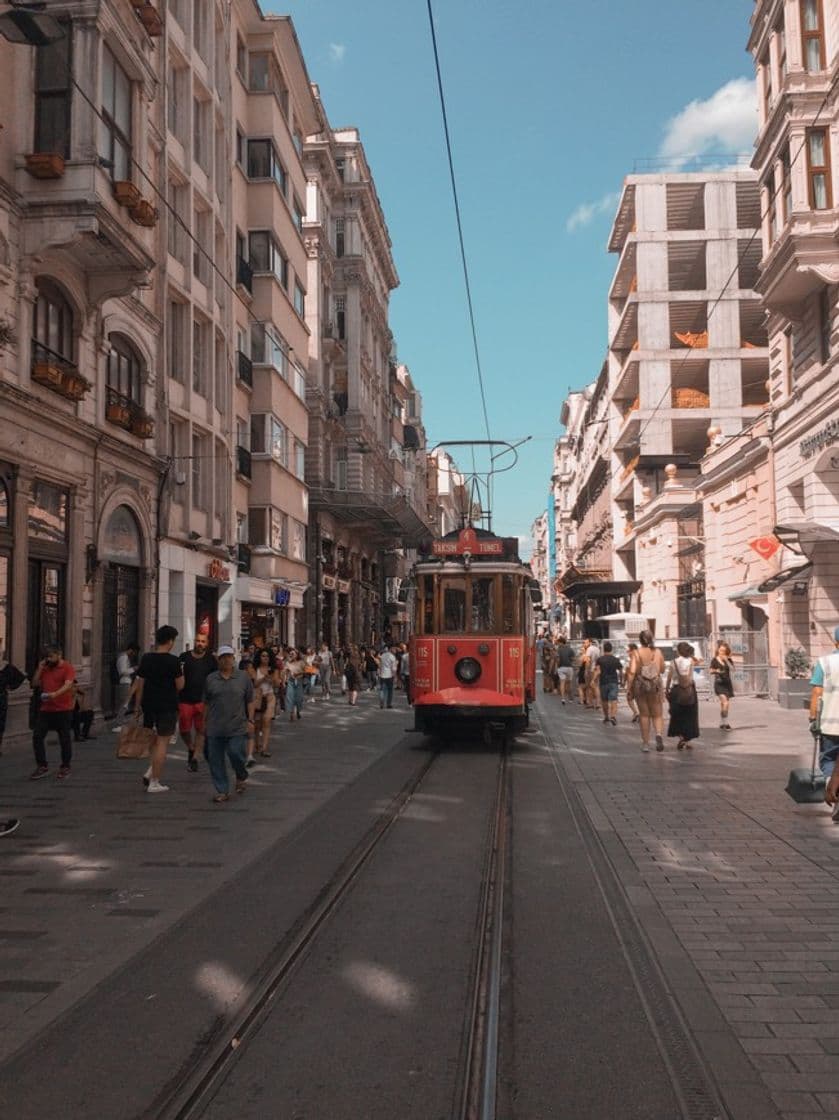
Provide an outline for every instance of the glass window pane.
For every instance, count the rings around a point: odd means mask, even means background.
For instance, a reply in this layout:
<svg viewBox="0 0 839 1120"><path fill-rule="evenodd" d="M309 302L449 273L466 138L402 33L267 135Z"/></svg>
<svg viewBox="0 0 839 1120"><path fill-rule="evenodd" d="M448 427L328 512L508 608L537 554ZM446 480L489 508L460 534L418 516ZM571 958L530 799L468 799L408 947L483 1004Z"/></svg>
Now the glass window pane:
<svg viewBox="0 0 839 1120"><path fill-rule="evenodd" d="M461 633L465 631L466 597L465 578L447 579L443 585L443 632Z"/></svg>
<svg viewBox="0 0 839 1120"><path fill-rule="evenodd" d="M129 147L119 140L116 139L114 149L114 166L113 175L115 180L129 180L131 177L131 166L130 151Z"/></svg>
<svg viewBox="0 0 839 1120"><path fill-rule="evenodd" d="M0 657L7 657L9 623L9 559L7 555L0 554Z"/></svg>
<svg viewBox="0 0 839 1120"><path fill-rule="evenodd" d="M818 0L805 0L804 9L804 29L807 31L817 31L819 28L818 11Z"/></svg>
<svg viewBox="0 0 839 1120"><path fill-rule="evenodd" d="M826 177L822 172L813 176L813 197L815 209L826 209L828 205Z"/></svg>
<svg viewBox="0 0 839 1120"><path fill-rule="evenodd" d="M28 521L28 532L30 537L51 543L64 544L66 539L67 517L67 492L53 485L37 480L34 485L33 501L30 507Z"/></svg>
<svg viewBox="0 0 839 1120"><path fill-rule="evenodd" d="M261 231L249 233L249 252L250 264L255 271L268 271L270 267L270 244L268 232Z"/></svg>
<svg viewBox="0 0 839 1120"><path fill-rule="evenodd" d="M257 414L251 417L251 451L255 453L264 453L266 450L265 435L265 420L266 418L264 414Z"/></svg>
<svg viewBox="0 0 839 1120"><path fill-rule="evenodd" d="M809 140L810 158L811 166L816 167L824 167L826 163L825 156L825 135L823 131L810 132Z"/></svg>
<svg viewBox="0 0 839 1120"><path fill-rule="evenodd" d="M271 146L268 140L253 140L248 142L248 176L254 178L261 178L270 177L271 171Z"/></svg>
<svg viewBox="0 0 839 1120"><path fill-rule="evenodd" d="M131 83L124 71L119 67L115 65L115 99L114 118L121 130L128 138L131 134Z"/></svg>
<svg viewBox="0 0 839 1120"><path fill-rule="evenodd" d="M284 465L286 461L285 440L286 434L284 425L273 416L271 418L271 453L274 458Z"/></svg>
<svg viewBox="0 0 839 1120"><path fill-rule="evenodd" d="M516 616L516 585L513 575L502 575L502 625L504 634L517 632L520 628L517 623Z"/></svg>
<svg viewBox="0 0 839 1120"><path fill-rule="evenodd" d="M472 584L471 631L481 633L485 633L495 629L494 577L473 577Z"/></svg>
<svg viewBox="0 0 839 1120"><path fill-rule="evenodd" d="M806 68L808 72L814 72L821 69L821 57L820 40L816 38L810 38L806 44Z"/></svg>
<svg viewBox="0 0 839 1120"><path fill-rule="evenodd" d="M103 54L102 101L104 107L112 116L115 99L115 62L110 51L105 47Z"/></svg>
<svg viewBox="0 0 839 1120"><path fill-rule="evenodd" d="M4 482L0 481L0 528L8 528L10 525L10 506L8 490ZM2 639L2 629L0 626L0 639Z"/></svg>

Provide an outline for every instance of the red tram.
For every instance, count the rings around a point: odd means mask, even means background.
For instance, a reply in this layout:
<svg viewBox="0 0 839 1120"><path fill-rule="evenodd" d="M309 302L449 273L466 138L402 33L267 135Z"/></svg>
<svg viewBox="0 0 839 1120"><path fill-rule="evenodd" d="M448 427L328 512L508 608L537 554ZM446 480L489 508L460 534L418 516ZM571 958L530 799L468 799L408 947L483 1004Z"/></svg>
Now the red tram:
<svg viewBox="0 0 839 1120"><path fill-rule="evenodd" d="M497 731L505 738L527 727L529 706L535 696L535 657L533 604L541 597L529 567L521 562L515 538L500 538L484 530L468 528L432 542L430 553L419 560L414 568L415 616L410 648L410 683L416 730L446 738L463 730L478 729L487 740Z"/></svg>

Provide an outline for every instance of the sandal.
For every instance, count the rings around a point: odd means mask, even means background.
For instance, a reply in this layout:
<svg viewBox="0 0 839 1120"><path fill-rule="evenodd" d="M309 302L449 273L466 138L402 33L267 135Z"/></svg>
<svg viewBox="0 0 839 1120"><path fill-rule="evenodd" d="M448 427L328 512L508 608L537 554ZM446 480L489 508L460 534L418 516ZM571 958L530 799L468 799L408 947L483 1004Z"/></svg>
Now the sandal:
<svg viewBox="0 0 839 1120"><path fill-rule="evenodd" d="M682 750L685 748L686 742L684 739L680 739L677 744L677 748L678 750Z"/></svg>
<svg viewBox="0 0 839 1120"><path fill-rule="evenodd" d="M271 751L261 750L257 752L261 757L270 758L271 756Z"/></svg>
<svg viewBox="0 0 839 1120"><path fill-rule="evenodd" d="M213 803L218 804L226 802L229 800L229 794L216 794L212 799Z"/></svg>

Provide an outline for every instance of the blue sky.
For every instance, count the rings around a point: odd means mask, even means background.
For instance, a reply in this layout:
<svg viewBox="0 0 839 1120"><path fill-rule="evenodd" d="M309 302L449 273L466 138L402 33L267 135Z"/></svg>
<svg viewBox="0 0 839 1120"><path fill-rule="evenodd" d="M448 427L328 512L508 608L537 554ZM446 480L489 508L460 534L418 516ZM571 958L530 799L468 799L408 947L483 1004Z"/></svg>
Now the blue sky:
<svg viewBox="0 0 839 1120"><path fill-rule="evenodd" d="M753 67L745 50L752 0L541 0L434 0L433 6L452 138L492 437L513 440L532 435L516 470L498 478L494 503L494 529L505 535L524 535L545 504L561 404L567 391L594 380L606 352L606 289L616 260L604 248L623 177L664 153L676 159L696 153L749 151L752 142ZM331 124L359 127L387 218L401 285L392 298L391 321L400 354L422 391L429 442L484 437L425 0L306 1L286 7L265 1L264 10L291 13L313 81L318 83Z"/></svg>

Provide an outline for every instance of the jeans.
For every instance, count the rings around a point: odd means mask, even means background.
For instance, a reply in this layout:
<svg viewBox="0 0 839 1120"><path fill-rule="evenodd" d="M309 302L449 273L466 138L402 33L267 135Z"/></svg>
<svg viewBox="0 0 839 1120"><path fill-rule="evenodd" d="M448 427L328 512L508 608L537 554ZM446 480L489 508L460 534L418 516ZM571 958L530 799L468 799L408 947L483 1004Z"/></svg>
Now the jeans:
<svg viewBox="0 0 839 1120"><path fill-rule="evenodd" d="M379 678L380 705L386 704L388 708L392 708L394 684L394 680L391 676L386 678Z"/></svg>
<svg viewBox="0 0 839 1120"><path fill-rule="evenodd" d="M299 714L302 709L305 697L303 683L299 680L289 679L286 686L286 711L291 715L296 710Z"/></svg>
<svg viewBox="0 0 839 1120"><path fill-rule="evenodd" d="M822 733L821 740L821 745L819 757L819 765L822 772L828 780L831 778L839 751L839 737L833 737Z"/></svg>
<svg viewBox="0 0 839 1120"><path fill-rule="evenodd" d="M248 771L245 763L247 735L235 736L208 736L206 740L205 753L214 787L219 794L229 794L229 781L226 760L229 759L237 779L245 781L248 777Z"/></svg>
<svg viewBox="0 0 839 1120"><path fill-rule="evenodd" d="M46 712L41 711L38 715L33 734L33 748L37 766L47 766L47 760L45 746L46 737L49 731L57 731L61 752L61 766L70 767L72 756L72 742L71 733L72 711Z"/></svg>

